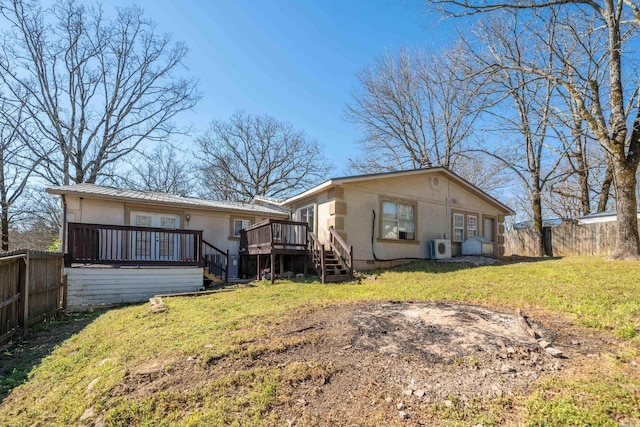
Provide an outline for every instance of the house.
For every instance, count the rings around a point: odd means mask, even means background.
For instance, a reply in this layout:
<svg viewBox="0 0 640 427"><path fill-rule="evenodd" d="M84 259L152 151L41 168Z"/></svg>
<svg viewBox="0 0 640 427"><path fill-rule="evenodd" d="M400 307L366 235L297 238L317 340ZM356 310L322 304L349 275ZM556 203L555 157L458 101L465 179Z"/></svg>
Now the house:
<svg viewBox="0 0 640 427"><path fill-rule="evenodd" d="M515 212L446 168L431 168L397 172L334 178L285 200L260 196L248 203L209 200L83 184L48 188L48 193L61 195L63 207L63 246L66 256L69 305L90 305L103 302L141 301L153 294L194 291L202 286L203 276L224 278L274 276L288 271L305 274L313 269L321 275L323 282L346 280L352 277L353 271L392 266L413 259L422 259L437 256L430 251L433 241L445 246L453 256L461 254L462 243L469 237L482 236L492 243L492 255L502 255L504 251L504 217Z"/></svg>
<svg viewBox="0 0 640 427"><path fill-rule="evenodd" d="M183 197L168 194L120 189L85 183L46 189L48 193L62 196L62 246L65 253L68 290L68 303L71 308L101 304L143 301L155 294L196 291L203 287L203 274L210 272L227 279L236 275L239 263L240 230L267 218L288 219L289 213L280 208L225 201L215 201Z"/></svg>
<svg viewBox="0 0 640 427"><path fill-rule="evenodd" d="M395 172L334 178L282 202L279 206L288 208L298 221L308 221L310 230L316 234L320 242L329 242L331 229L353 248L353 267L358 270L386 267L412 259L423 259L431 257L428 244L435 239L450 240L452 256L460 255L462 243L470 236L484 236L494 243L493 255L502 255L504 251L504 216L514 214L513 210L445 168L438 167Z"/></svg>

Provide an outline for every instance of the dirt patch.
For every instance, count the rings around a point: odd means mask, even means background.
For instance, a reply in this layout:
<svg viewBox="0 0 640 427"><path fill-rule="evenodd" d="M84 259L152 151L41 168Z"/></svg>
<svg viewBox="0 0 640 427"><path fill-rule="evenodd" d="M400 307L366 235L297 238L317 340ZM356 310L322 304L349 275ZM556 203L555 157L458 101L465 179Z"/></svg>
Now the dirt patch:
<svg viewBox="0 0 640 427"><path fill-rule="evenodd" d="M567 358L559 360L547 355L521 327L516 316L470 305L437 303L389 303L332 306L319 309L299 310L295 316L285 320L263 339L240 344L237 352L201 360L196 357L159 361L148 361L138 367L131 367L126 380L112 391L112 395L126 395L135 398L160 392L197 390L225 375L260 368L278 369L286 377L287 370L299 363L317 367L317 373L308 373L283 382L278 390L278 402L269 409L285 425L331 425L430 424L435 420L433 407L463 408L474 401L526 393L533 382L546 375L554 375L568 367L592 362L603 342L600 338L557 319L551 326L542 321L535 325L538 332L563 351ZM241 388L226 390L230 397L241 396L245 391ZM513 414L504 413L502 422L509 423Z"/></svg>
<svg viewBox="0 0 640 427"><path fill-rule="evenodd" d="M498 313L479 307L438 303L408 304L395 304L389 303L362 310L355 314L353 320L358 328L353 343L356 347L393 355L418 355L429 363L452 363L457 358L488 354L512 354L515 346L527 353L537 349L537 344L519 325L517 318L512 315Z"/></svg>

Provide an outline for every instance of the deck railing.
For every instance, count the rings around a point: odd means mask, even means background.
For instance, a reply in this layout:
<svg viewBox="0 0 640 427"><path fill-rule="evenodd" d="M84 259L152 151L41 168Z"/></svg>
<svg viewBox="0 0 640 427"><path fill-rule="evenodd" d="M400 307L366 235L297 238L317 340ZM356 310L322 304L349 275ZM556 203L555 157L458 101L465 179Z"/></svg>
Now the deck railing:
<svg viewBox="0 0 640 427"><path fill-rule="evenodd" d="M353 275L353 246L347 245L338 233L333 227L330 227L329 232L330 239L329 240L329 246L340 258L349 271L349 275Z"/></svg>
<svg viewBox="0 0 640 427"><path fill-rule="evenodd" d="M265 251L269 251L274 249L281 250L306 251L308 247L308 223L302 222L272 219L266 219L247 228L241 231L240 248L240 252L251 252L252 250Z"/></svg>
<svg viewBox="0 0 640 427"><path fill-rule="evenodd" d="M326 269L325 248L324 244L321 244L317 237L314 233L309 233L310 239L310 252L313 264L315 268L321 275L321 279L322 283L326 283Z"/></svg>
<svg viewBox="0 0 640 427"><path fill-rule="evenodd" d="M209 271L219 277L224 278L225 282L228 282L229 274L229 250L224 251L212 244L204 240L203 241L203 263L205 267L207 267Z"/></svg>
<svg viewBox="0 0 640 427"><path fill-rule="evenodd" d="M76 263L91 264L149 265L173 265L196 266L200 265L202 258L202 231L116 225L73 223L68 223L67 234L67 245L66 266Z"/></svg>

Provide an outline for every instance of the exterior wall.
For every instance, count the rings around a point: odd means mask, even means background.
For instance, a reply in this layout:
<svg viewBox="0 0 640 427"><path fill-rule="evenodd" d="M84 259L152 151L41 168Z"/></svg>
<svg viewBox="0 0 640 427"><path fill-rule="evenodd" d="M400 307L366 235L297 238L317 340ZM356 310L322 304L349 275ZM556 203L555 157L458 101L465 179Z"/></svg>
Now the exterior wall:
<svg viewBox="0 0 640 427"><path fill-rule="evenodd" d="M125 202L118 202L86 198L82 198L75 196L66 196L67 208L67 221L85 223L115 225L124 225L125 206Z"/></svg>
<svg viewBox="0 0 640 427"><path fill-rule="evenodd" d="M155 295L170 293L193 292L201 289L203 285L202 268L183 267L163 268L121 268L99 267L65 268L68 287L68 306L70 310L81 310L103 305L142 302Z"/></svg>
<svg viewBox="0 0 640 427"><path fill-rule="evenodd" d="M346 202L346 212L343 231L347 238L346 242L354 247L354 264L360 269L380 267L388 263L374 261L373 250L378 260L396 260L406 258L428 258L428 242L435 238L452 238L452 220L453 212L463 212L477 216L478 235L483 236L484 217L494 218L495 254L502 255L504 242L504 212L482 197L471 192L443 174L438 174L439 186L432 185L431 178L435 174L422 174L409 177L388 178L343 184L343 196L340 200ZM381 199L387 199L415 203L416 215L416 240L393 240L380 238ZM460 255L460 244L452 244L453 254ZM374 237L373 249L371 242L373 229Z"/></svg>
<svg viewBox="0 0 640 427"><path fill-rule="evenodd" d="M239 214L220 212L197 210L188 210L190 216L190 220L183 223L183 228L193 230L203 230L203 239L222 250L229 250L230 254L239 254L239 238L233 236L233 222L235 219L250 220L254 224L266 218L262 216L248 215L245 213Z"/></svg>
<svg viewBox="0 0 640 427"><path fill-rule="evenodd" d="M321 243L327 244L329 240L329 230L328 223L330 216L330 195L326 191L314 196L303 199L290 206L291 210L292 220L299 221L297 214L298 209L313 205L315 214L314 223L314 227L315 233Z"/></svg>

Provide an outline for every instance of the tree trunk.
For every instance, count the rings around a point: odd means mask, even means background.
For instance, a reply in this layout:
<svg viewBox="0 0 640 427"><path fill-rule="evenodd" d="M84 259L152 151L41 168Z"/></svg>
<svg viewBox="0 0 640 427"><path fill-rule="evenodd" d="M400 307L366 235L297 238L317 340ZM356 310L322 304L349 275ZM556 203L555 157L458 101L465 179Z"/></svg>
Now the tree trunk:
<svg viewBox="0 0 640 427"><path fill-rule="evenodd" d="M2 251L9 251L9 229L8 210L8 206L3 202L0 215L1 231L2 236L1 239L1 245Z"/></svg>
<svg viewBox="0 0 640 427"><path fill-rule="evenodd" d="M542 208L541 191L535 190L532 196L533 224L533 228L536 239L537 256L541 257L545 255L544 246L543 224L542 215Z"/></svg>
<svg viewBox="0 0 640 427"><path fill-rule="evenodd" d="M636 186L637 181L636 176L636 167L634 163L623 160L613 159L613 166L615 178L617 221L617 241L615 250L609 257L609 259L616 259L635 260L640 259L640 243L638 233Z"/></svg>
<svg viewBox="0 0 640 427"><path fill-rule="evenodd" d="M614 176L613 171L612 161L608 159L605 175L601 187L600 196L597 209L597 212L605 212L607 208L608 202L610 196L611 184L612 186Z"/></svg>
<svg viewBox="0 0 640 427"><path fill-rule="evenodd" d="M589 182L589 168L582 145L582 134L578 132L574 135L575 155L578 167L577 170L580 188L580 196L582 215L590 214L591 206ZM576 123L576 129L578 130L582 129L580 123Z"/></svg>

